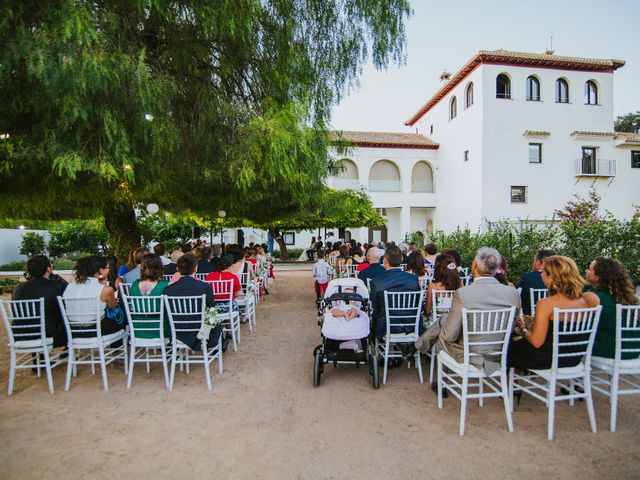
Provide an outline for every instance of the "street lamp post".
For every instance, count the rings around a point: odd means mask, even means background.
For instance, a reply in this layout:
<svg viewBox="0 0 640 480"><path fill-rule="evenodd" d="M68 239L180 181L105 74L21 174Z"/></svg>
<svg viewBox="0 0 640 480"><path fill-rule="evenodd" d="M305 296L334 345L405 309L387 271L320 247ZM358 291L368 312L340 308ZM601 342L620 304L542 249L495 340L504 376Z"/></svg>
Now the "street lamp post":
<svg viewBox="0 0 640 480"><path fill-rule="evenodd" d="M226 217L226 213L224 210L220 210L218 213L218 215L221 220L220 240L221 245L223 242L224 227L223 226L224 218Z"/></svg>

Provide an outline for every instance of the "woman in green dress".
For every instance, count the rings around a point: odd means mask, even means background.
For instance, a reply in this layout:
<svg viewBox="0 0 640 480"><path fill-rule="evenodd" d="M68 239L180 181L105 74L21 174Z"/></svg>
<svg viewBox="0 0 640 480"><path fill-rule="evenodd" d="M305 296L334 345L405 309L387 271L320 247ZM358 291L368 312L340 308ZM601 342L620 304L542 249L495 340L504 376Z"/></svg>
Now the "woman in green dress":
<svg viewBox="0 0 640 480"><path fill-rule="evenodd" d="M639 304L629 273L621 262L609 257L596 257L586 271L586 278L592 288L592 292L599 296L602 310L594 344L592 355L597 357L614 358L615 354L616 326L616 304L631 305ZM622 352L621 359L638 358L637 352ZM636 337L635 332L625 332L625 338Z"/></svg>
<svg viewBox="0 0 640 480"><path fill-rule="evenodd" d="M133 282L129 291L129 296L160 296L169 283L163 280L164 267L159 256L154 254L147 254L142 258L141 265L140 279ZM159 332L152 330L148 330L154 326L148 322L138 322L137 325L135 320L148 320L145 316L135 315L132 318L134 324L134 328L145 328L142 330L135 330L136 337L141 338L158 338ZM168 322L165 318L164 327L164 333L166 339L169 335L169 327ZM154 308L161 306L157 305Z"/></svg>

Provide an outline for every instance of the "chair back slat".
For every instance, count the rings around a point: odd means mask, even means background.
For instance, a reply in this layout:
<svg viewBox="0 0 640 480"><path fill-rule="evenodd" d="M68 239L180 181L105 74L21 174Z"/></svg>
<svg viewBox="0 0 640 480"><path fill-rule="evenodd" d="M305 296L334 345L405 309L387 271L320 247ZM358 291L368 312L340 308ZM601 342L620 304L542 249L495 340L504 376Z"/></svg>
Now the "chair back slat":
<svg viewBox="0 0 640 480"><path fill-rule="evenodd" d="M541 289L530 289L530 296L531 314L535 317L536 304L540 299L548 297L549 294L548 289L545 288Z"/></svg>
<svg viewBox="0 0 640 480"><path fill-rule="evenodd" d="M432 278L428 276L423 276L425 277L419 277L418 280L421 289L426 292L428 289L429 284L432 280Z"/></svg>
<svg viewBox="0 0 640 480"><path fill-rule="evenodd" d="M164 339L164 306L162 296L132 296L124 295L123 301L128 322L131 336L135 337L144 332L145 337Z"/></svg>
<svg viewBox="0 0 640 480"><path fill-rule="evenodd" d="M122 298L129 295L132 283L121 283L119 289L121 297Z"/></svg>
<svg viewBox="0 0 640 480"><path fill-rule="evenodd" d="M169 282L170 282L173 276L174 275L163 275L163 280Z"/></svg>
<svg viewBox="0 0 640 480"><path fill-rule="evenodd" d="M172 340L175 344L176 337L176 333L181 332L198 332L204 320L204 314L206 303L206 294L192 296L171 296L163 295L167 314L171 328Z"/></svg>
<svg viewBox="0 0 640 480"><path fill-rule="evenodd" d="M44 298L29 300L0 300L0 309L8 336L10 345L16 342L42 339L44 341L46 337L45 324Z"/></svg>
<svg viewBox="0 0 640 480"><path fill-rule="evenodd" d="M358 275L359 273L357 269L359 265L355 265L351 264L353 265L347 265L348 277L353 278L358 278Z"/></svg>
<svg viewBox="0 0 640 480"><path fill-rule="evenodd" d="M97 336L101 336L101 320L104 315L104 307L100 299L95 297L75 298L65 298L58 296L58 302L69 338L82 334L84 336L90 335Z"/></svg>
<svg viewBox="0 0 640 480"><path fill-rule="evenodd" d="M640 357L640 305L626 305L616 304L616 337L615 360L619 362L622 358L623 354L629 354L624 357Z"/></svg>
<svg viewBox="0 0 640 480"><path fill-rule="evenodd" d="M423 290L418 291L404 292L394 292L384 291L386 326L387 336L389 335L391 326L398 327L413 327L417 335L424 296Z"/></svg>
<svg viewBox="0 0 640 480"><path fill-rule="evenodd" d="M199 280L201 281L205 281L206 276L207 278L208 273L195 273L193 276Z"/></svg>
<svg viewBox="0 0 640 480"><path fill-rule="evenodd" d="M573 309L564 309L554 308L553 325L553 347L552 370L558 369L559 358L579 358L577 363L584 362L585 365L590 365L591 354L602 307L599 305L593 308Z"/></svg>
<svg viewBox="0 0 640 480"><path fill-rule="evenodd" d="M217 304L227 303L229 308L228 312L232 312L233 292L233 279L223 280L206 281L211 286L213 293L214 299Z"/></svg>
<svg viewBox="0 0 640 480"><path fill-rule="evenodd" d="M451 308L453 297L455 290L432 290L432 323L435 323L439 321L442 314L448 312Z"/></svg>
<svg viewBox="0 0 640 480"><path fill-rule="evenodd" d="M461 276L460 279L463 287L469 286L471 280L471 276L469 275L464 275L466 276Z"/></svg>
<svg viewBox="0 0 640 480"><path fill-rule="evenodd" d="M511 308L492 310L474 310L462 309L462 315L464 363L468 365L472 356L493 357L500 357L501 368L506 370L506 354L510 337L513 327L516 309L513 305Z"/></svg>

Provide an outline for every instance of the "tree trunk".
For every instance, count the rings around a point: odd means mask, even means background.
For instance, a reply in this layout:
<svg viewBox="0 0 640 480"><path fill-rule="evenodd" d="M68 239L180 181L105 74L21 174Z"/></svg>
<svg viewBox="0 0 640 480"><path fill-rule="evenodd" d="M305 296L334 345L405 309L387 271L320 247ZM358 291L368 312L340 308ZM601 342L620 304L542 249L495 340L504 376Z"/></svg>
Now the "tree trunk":
<svg viewBox="0 0 640 480"><path fill-rule="evenodd" d="M105 225L109 235L110 251L120 259L126 260L128 253L134 248L140 245L141 234L137 224L134 209L131 201L127 199L118 198L114 196L111 201L107 201L103 211L105 221Z"/></svg>
<svg viewBox="0 0 640 480"><path fill-rule="evenodd" d="M287 247L281 234L279 229L269 229L269 232L273 238L274 238L278 245L280 250L280 260L288 260L289 258Z"/></svg>

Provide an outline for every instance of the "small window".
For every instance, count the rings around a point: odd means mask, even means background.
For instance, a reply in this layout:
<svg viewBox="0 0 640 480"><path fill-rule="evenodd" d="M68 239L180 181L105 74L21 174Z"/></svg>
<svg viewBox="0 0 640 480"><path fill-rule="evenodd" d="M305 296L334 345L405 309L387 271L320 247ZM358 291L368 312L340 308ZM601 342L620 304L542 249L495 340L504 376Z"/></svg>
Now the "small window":
<svg viewBox="0 0 640 480"><path fill-rule="evenodd" d="M527 186L511 186L511 203L527 203Z"/></svg>
<svg viewBox="0 0 640 480"><path fill-rule="evenodd" d="M631 168L640 168L640 151L632 151L631 154Z"/></svg>
<svg viewBox="0 0 640 480"><path fill-rule="evenodd" d="M568 82L564 79L561 78L556 81L556 103L569 103L569 89Z"/></svg>
<svg viewBox="0 0 640 480"><path fill-rule="evenodd" d="M538 143L529 143L529 163L541 163L542 157L542 144Z"/></svg>
<svg viewBox="0 0 640 480"><path fill-rule="evenodd" d="M598 90L595 82L591 81L587 81L585 84L585 104L590 105L598 105Z"/></svg>
<svg viewBox="0 0 640 480"><path fill-rule="evenodd" d="M457 116L457 100L455 96L453 96L450 102L450 112L449 119L451 120Z"/></svg>
<svg viewBox="0 0 640 480"><path fill-rule="evenodd" d="M526 80L526 99L529 101L540 101L540 83L538 79L533 76L529 76Z"/></svg>
<svg viewBox="0 0 640 480"><path fill-rule="evenodd" d="M496 79L496 98L511 99L511 92L510 81L509 77L505 74L499 74Z"/></svg>
<svg viewBox="0 0 640 480"><path fill-rule="evenodd" d="M467 108L473 105L473 84L472 82L468 84L468 85L465 92L465 107Z"/></svg>
<svg viewBox="0 0 640 480"><path fill-rule="evenodd" d="M467 162L469 161L469 150L465 150L464 153L464 161Z"/></svg>
<svg viewBox="0 0 640 480"><path fill-rule="evenodd" d="M597 173L597 158L596 154L597 149L593 147L583 147L582 152L581 173L584 175L592 175Z"/></svg>
<svg viewBox="0 0 640 480"><path fill-rule="evenodd" d="M286 232L284 233L283 234L283 238L285 245L295 245L295 233L293 232Z"/></svg>

